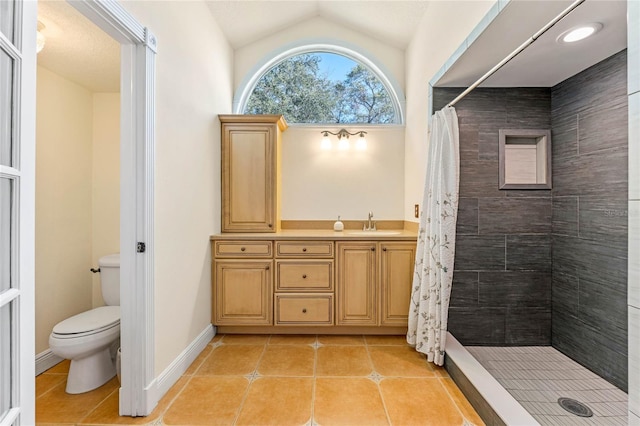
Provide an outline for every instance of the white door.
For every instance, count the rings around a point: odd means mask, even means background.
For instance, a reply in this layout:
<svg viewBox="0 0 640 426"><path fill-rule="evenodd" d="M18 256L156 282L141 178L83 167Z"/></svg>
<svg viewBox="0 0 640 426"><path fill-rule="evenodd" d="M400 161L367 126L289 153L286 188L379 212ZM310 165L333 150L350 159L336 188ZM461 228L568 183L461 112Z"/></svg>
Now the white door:
<svg viewBox="0 0 640 426"><path fill-rule="evenodd" d="M33 274L34 252L34 236L35 94L35 59L36 3L16 0L0 0L0 7L0 425L35 424L34 413L34 285Z"/></svg>

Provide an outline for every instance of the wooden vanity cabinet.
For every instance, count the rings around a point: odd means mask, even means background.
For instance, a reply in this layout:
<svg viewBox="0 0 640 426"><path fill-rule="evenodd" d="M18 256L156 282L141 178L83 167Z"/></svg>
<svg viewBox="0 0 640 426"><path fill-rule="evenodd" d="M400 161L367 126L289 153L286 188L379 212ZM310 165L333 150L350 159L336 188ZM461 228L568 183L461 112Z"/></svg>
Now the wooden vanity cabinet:
<svg viewBox="0 0 640 426"><path fill-rule="evenodd" d="M374 325L385 326L406 326L408 321L408 313L412 282L415 253L415 242L342 242L337 244L337 292L336 324L366 326Z"/></svg>
<svg viewBox="0 0 640 426"><path fill-rule="evenodd" d="M222 232L275 232L280 229L280 183L281 133L288 127L282 115L220 115L221 131Z"/></svg>
<svg viewBox="0 0 640 426"><path fill-rule="evenodd" d="M273 245L271 241L220 240L213 243L212 290L213 304L213 314L212 323L218 325L273 325Z"/></svg>

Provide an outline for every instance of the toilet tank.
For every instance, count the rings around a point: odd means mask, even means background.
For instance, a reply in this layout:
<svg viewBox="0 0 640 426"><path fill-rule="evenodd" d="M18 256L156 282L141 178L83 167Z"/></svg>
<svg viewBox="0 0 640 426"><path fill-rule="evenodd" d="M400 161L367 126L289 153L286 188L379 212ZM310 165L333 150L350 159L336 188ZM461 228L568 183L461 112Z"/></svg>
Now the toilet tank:
<svg viewBox="0 0 640 426"><path fill-rule="evenodd" d="M111 254L99 258L98 263L100 270L101 289L104 301L108 306L120 306L120 254Z"/></svg>

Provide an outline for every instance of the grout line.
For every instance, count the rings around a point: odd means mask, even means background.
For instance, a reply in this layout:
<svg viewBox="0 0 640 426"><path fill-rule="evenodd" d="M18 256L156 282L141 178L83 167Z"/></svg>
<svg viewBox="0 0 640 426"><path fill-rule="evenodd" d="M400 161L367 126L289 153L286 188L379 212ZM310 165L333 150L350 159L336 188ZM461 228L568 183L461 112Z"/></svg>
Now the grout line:
<svg viewBox="0 0 640 426"><path fill-rule="evenodd" d="M316 424L315 419L315 410L316 388L317 369L318 355L318 335L315 335L315 341L310 345L314 351L314 361L312 381L312 390L311 405L309 425L313 426Z"/></svg>
<svg viewBox="0 0 640 426"><path fill-rule="evenodd" d="M248 384L244 395L239 406L233 421L233 425L237 424L237 422L241 413L249 393L251 386L255 379L251 380L248 380ZM257 373L258 375L258 368L263 358L267 348L271 335L269 336L264 344L263 351L258 359L254 369L250 374ZM241 377L245 378L244 375L234 375Z"/></svg>
<svg viewBox="0 0 640 426"><path fill-rule="evenodd" d="M83 420L87 418L94 412L104 403L108 400L110 396L114 394L115 392L119 392L119 387L116 387L113 391L109 393L101 400L91 409L82 417L80 419L77 423L78 424L82 424ZM109 383L113 378L106 383L105 384ZM98 387L96 390L99 389ZM116 377L118 376L113 376Z"/></svg>
<svg viewBox="0 0 640 426"><path fill-rule="evenodd" d="M387 407L382 391L380 383L387 377L381 375L375 368L371 355L370 350L370 346L365 336L362 337L365 342L365 348L372 370L372 372L368 375L370 376L373 372L381 377L379 381L374 381L379 394L388 424L392 425L391 419Z"/></svg>

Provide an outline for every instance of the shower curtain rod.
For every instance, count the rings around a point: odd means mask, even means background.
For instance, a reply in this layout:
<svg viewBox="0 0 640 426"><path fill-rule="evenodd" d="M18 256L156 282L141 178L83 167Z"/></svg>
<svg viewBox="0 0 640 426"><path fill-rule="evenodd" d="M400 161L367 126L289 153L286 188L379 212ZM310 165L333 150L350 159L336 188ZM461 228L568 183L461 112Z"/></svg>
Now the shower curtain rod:
<svg viewBox="0 0 640 426"><path fill-rule="evenodd" d="M487 79L530 45L538 38L576 8L587 0L576 0L568 7L517 48L475 82L454 99L446 105L448 107L452 107L459 101L481 84Z"/></svg>

